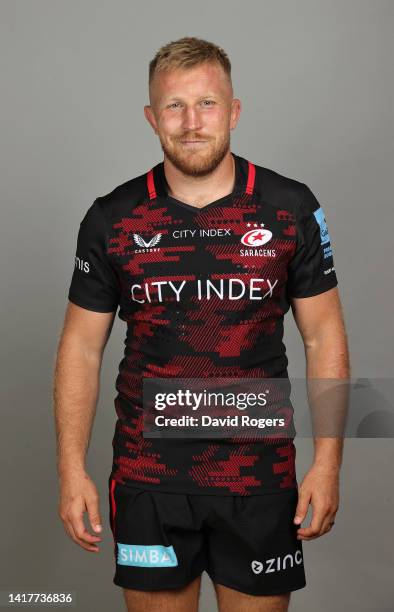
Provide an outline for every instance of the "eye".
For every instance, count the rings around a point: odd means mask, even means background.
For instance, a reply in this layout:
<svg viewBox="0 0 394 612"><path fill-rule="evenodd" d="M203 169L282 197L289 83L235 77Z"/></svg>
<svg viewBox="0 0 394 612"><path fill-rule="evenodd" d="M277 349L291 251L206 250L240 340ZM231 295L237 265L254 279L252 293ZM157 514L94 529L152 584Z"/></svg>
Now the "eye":
<svg viewBox="0 0 394 612"><path fill-rule="evenodd" d="M214 101L210 100L205 100L204 99L203 104L206 103L208 103L210 105L214 105L215 103Z"/></svg>
<svg viewBox="0 0 394 612"><path fill-rule="evenodd" d="M173 103L168 106L169 108L176 107L174 106L181 104L178 102L174 103Z"/></svg>

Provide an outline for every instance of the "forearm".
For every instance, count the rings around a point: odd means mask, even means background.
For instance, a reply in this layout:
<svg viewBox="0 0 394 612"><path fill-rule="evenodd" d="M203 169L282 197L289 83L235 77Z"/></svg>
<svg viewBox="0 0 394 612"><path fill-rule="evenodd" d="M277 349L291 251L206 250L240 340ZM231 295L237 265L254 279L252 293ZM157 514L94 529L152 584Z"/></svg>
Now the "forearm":
<svg viewBox="0 0 394 612"><path fill-rule="evenodd" d="M54 405L57 447L57 466L59 477L71 471L83 471L85 467L85 459L89 444L99 391L99 380L101 364L101 356L93 352L89 353L72 337L62 339L58 350L55 368L54 385Z"/></svg>
<svg viewBox="0 0 394 612"><path fill-rule="evenodd" d="M342 426L346 419L346 412L348 392L348 385L345 381L343 385L334 382L341 379L347 381L350 377L350 370L348 350L344 333L339 337L327 337L306 348L306 358L307 364L306 373L308 381L308 391L314 412L312 416L316 419L318 430L323 431L327 430L333 432L329 437L314 436L314 458L313 463L321 469L328 472L338 472L342 463L343 445ZM323 379L329 379L326 383Z"/></svg>

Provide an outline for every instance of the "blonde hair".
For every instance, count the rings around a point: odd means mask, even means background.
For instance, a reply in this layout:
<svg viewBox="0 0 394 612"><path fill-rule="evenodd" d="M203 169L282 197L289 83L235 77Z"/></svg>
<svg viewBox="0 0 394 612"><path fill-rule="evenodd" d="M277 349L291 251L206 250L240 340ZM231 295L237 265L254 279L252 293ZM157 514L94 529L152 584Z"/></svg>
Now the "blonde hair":
<svg viewBox="0 0 394 612"><path fill-rule="evenodd" d="M206 62L217 62L221 65L231 84L231 63L227 54L222 48L208 41L194 37L185 37L168 43L160 48L149 64L149 85L150 87L155 74L161 71L176 69L186 69L191 68Z"/></svg>

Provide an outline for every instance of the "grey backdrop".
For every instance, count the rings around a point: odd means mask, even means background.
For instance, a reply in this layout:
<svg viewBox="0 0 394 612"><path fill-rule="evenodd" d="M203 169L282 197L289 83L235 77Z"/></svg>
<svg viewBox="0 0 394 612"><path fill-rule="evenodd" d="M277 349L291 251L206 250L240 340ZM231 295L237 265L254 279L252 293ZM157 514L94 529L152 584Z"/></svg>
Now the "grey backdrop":
<svg viewBox="0 0 394 612"><path fill-rule="evenodd" d="M391 377L393 373L393 332L392 315L393 283L393 52L394 2L389 0L211 2L145 2L82 0L1 0L1 100L2 308L1 327L2 477L0 589L77 590L78 610L123 609L122 590L112 584L113 564L106 485L111 463L111 442L115 420L114 383L122 353L125 324L117 318L104 358L101 393L87 467L101 492L101 508L105 521L102 549L98 556L78 548L65 534L57 514L57 486L51 393L54 357L65 310L79 223L94 198L148 169L163 158L159 143L143 115L143 105L148 101L147 78L148 63L160 45L185 35L197 35L224 46L232 61L235 93L244 104L239 125L232 135L232 150L256 163L307 183L324 207L330 231L350 345L353 377ZM347 440L341 479L341 505L333 532L303 545L308 587L293 594L291 610L386 612L393 609L393 440ZM302 342L289 312L285 337L292 376L303 376L305 366ZM310 464L313 441L302 439L297 442L297 475L300 480ZM216 610L212 585L204 574L201 610Z"/></svg>

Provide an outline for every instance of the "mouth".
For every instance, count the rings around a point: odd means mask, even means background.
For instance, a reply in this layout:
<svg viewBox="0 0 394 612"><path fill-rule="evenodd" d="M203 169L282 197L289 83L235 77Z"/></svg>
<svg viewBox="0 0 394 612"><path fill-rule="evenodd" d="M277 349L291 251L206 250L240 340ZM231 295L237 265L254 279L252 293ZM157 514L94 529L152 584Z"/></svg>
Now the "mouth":
<svg viewBox="0 0 394 612"><path fill-rule="evenodd" d="M184 145L188 146L189 145L197 145L206 143L208 141L202 140L180 140L181 144Z"/></svg>

